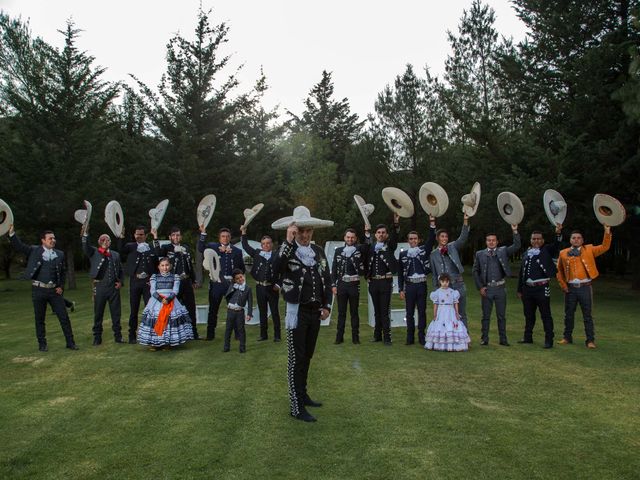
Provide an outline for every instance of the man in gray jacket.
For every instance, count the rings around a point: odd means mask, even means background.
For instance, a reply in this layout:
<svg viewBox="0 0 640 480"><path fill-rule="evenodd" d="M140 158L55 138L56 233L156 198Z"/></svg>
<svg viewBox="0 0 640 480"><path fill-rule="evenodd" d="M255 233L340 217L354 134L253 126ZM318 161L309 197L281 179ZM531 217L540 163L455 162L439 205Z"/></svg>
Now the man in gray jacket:
<svg viewBox="0 0 640 480"><path fill-rule="evenodd" d="M82 247L83 251L90 261L89 275L92 280L94 296L94 308L93 345L97 346L102 343L103 323L104 312L107 302L109 306L115 343L123 343L121 328L121 303L120 290L123 284L123 271L119 253L110 249L112 239L106 234L102 234L98 240L98 248L89 245L88 229L81 232Z"/></svg>
<svg viewBox="0 0 640 480"><path fill-rule="evenodd" d="M481 345L488 345L490 319L494 302L496 307L500 345L509 346L506 334L506 278L511 275L509 256L519 250L521 243L520 236L517 229L519 225L511 225L513 236L513 245L498 247L498 236L494 233L488 233L485 237L487 248L476 252L472 271L475 284L481 295L482 313L481 332L482 330Z"/></svg>
<svg viewBox="0 0 640 480"><path fill-rule="evenodd" d="M439 288L438 279L439 275L446 272L451 278L450 287L456 290L460 293L459 304L459 314L464 325L468 328L466 309L466 289L462 275L464 269L460 257L459 250L463 247L467 240L469 235L469 217L465 212L462 229L460 235L456 241L449 242L449 232L444 229L438 229L436 233L437 247L430 253L430 261L432 273L434 289Z"/></svg>

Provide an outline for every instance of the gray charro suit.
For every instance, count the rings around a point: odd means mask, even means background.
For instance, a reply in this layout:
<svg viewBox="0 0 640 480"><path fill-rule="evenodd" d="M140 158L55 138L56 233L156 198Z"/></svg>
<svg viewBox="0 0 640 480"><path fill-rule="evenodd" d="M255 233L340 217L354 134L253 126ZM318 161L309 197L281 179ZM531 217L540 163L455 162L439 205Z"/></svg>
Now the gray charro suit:
<svg viewBox="0 0 640 480"><path fill-rule="evenodd" d="M482 343L488 344L490 317L495 302L498 322L498 329L501 344L508 344L506 333L506 299L505 278L511 275L509 256L519 250L521 243L519 233L513 232L513 244L508 247L504 246L496 248L492 251L485 249L476 252L473 268L473 276L475 284L478 290L486 287L486 295L482 297L482 320L481 325Z"/></svg>
<svg viewBox="0 0 640 480"><path fill-rule="evenodd" d="M451 277L451 287L460 293L459 306L459 313L464 324L468 329L468 323L466 311L466 289L462 274L465 271L460 258L459 250L464 246L468 239L470 229L469 225L463 225L460 235L455 241L449 242L446 246L446 254L443 254L441 249L437 247L430 253L430 261L434 288L439 288L438 276L443 273L448 273Z"/></svg>

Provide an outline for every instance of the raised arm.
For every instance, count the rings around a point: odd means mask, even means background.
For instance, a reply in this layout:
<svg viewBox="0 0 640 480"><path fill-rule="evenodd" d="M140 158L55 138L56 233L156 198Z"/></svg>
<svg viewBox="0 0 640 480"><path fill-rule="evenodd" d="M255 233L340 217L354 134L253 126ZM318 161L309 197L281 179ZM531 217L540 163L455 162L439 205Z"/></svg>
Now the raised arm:
<svg viewBox="0 0 640 480"><path fill-rule="evenodd" d="M453 242L453 246L454 246L459 250L464 246L468 239L470 229L468 220L469 218L467 214L464 214L463 226L459 237Z"/></svg>
<svg viewBox="0 0 640 480"><path fill-rule="evenodd" d="M517 229L518 225L513 224L515 225L511 225L513 234L513 241L512 245L508 246L506 249L507 254L510 255L514 254L516 252L520 249L521 245L521 239Z"/></svg>
<svg viewBox="0 0 640 480"><path fill-rule="evenodd" d="M251 247L247 238L246 233L243 233L241 237L241 243L244 250L249 256L253 258L258 252L257 250Z"/></svg>
<svg viewBox="0 0 640 480"><path fill-rule="evenodd" d="M603 254L609 250L612 240L612 236L609 225L604 225L604 235L602 244L597 246L593 246L593 252L594 256L598 256Z"/></svg>

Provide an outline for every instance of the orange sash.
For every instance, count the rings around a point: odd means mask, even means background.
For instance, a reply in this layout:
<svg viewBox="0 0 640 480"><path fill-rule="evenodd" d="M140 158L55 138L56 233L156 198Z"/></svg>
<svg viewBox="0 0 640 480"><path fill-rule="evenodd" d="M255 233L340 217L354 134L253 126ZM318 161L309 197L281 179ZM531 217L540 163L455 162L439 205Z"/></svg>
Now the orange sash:
<svg viewBox="0 0 640 480"><path fill-rule="evenodd" d="M169 318L173 308L173 299L166 304L163 304L158 314L158 317L154 327L154 330L157 336L162 336L163 333L168 323ZM161 296L162 300L166 297Z"/></svg>

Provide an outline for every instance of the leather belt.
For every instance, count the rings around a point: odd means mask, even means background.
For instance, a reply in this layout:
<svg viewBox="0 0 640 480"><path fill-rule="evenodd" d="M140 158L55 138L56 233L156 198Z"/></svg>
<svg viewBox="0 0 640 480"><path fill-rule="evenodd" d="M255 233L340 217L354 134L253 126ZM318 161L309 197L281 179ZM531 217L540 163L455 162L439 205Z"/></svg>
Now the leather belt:
<svg viewBox="0 0 640 480"><path fill-rule="evenodd" d="M586 287L587 286L591 286L592 282L590 280L589 282L579 283L568 283L568 286L576 288Z"/></svg>
<svg viewBox="0 0 640 480"><path fill-rule="evenodd" d="M272 284L271 282L263 281L255 281L256 285L263 286L263 287L272 286Z"/></svg>
<svg viewBox="0 0 640 480"><path fill-rule="evenodd" d="M370 278L372 280L376 280L389 279L393 278L393 274L388 274L384 275L375 275Z"/></svg>
<svg viewBox="0 0 640 480"><path fill-rule="evenodd" d="M32 286L34 286L47 289L51 289L56 288L56 285L54 283L50 282L51 283L46 283L34 280L33 282L32 280Z"/></svg>
<svg viewBox="0 0 640 480"><path fill-rule="evenodd" d="M339 279L343 282L349 283L352 282L359 282L360 278L359 275L345 275Z"/></svg>
<svg viewBox="0 0 640 480"><path fill-rule="evenodd" d="M141 272L143 273L135 274L135 277L138 279L144 279L148 277L148 274L145 272Z"/></svg>
<svg viewBox="0 0 640 480"><path fill-rule="evenodd" d="M532 281L528 280L524 283L528 286L532 287L536 286L540 286L549 284L549 280Z"/></svg>
<svg viewBox="0 0 640 480"><path fill-rule="evenodd" d="M411 278L411 277L406 278L406 282L416 284L425 283L426 281L426 276L422 276L424 277L415 278Z"/></svg>
<svg viewBox="0 0 640 480"><path fill-rule="evenodd" d="M178 278L181 280L185 280L189 277L188 274L184 273L183 273L179 275L178 274Z"/></svg>
<svg viewBox="0 0 640 480"><path fill-rule="evenodd" d="M492 281L487 284L488 287L492 287L501 286L505 285L506 281L504 280L500 280L498 281Z"/></svg>
<svg viewBox="0 0 640 480"><path fill-rule="evenodd" d="M244 311L244 308L239 308L227 307L227 309L231 311L238 312Z"/></svg>

